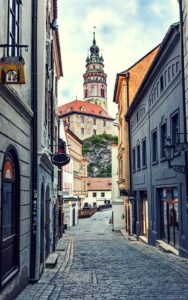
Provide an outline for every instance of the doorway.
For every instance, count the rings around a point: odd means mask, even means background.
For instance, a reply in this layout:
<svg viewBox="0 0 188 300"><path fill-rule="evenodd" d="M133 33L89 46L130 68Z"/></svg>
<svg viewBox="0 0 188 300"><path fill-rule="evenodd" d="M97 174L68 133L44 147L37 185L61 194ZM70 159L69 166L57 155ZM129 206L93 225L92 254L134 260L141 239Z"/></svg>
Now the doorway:
<svg viewBox="0 0 188 300"><path fill-rule="evenodd" d="M141 191L140 194L141 211L141 235L147 238L148 236L148 206L147 191Z"/></svg>

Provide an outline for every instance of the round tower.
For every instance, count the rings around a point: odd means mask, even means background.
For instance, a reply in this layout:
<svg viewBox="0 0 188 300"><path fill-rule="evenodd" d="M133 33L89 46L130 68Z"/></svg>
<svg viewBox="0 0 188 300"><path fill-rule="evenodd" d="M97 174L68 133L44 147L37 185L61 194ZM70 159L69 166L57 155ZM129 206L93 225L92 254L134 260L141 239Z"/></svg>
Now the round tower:
<svg viewBox="0 0 188 300"><path fill-rule="evenodd" d="M90 48L90 54L88 54L88 56L86 60L86 71L84 75L83 76L84 80L83 87L83 100L94 104L102 105L103 109L107 111L107 85L106 80L107 76L104 72L103 67L104 69L104 60L102 56L103 55L99 55L99 48L96 43L95 36L95 32L93 32L93 43L91 47Z"/></svg>

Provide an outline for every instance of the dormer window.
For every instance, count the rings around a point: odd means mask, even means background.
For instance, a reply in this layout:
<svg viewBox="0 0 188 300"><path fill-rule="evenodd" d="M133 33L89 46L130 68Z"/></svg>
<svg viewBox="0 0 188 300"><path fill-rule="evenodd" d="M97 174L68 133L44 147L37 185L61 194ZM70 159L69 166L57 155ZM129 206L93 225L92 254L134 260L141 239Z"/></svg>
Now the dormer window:
<svg viewBox="0 0 188 300"><path fill-rule="evenodd" d="M81 106L80 109L81 111L85 111L85 107L83 106Z"/></svg>

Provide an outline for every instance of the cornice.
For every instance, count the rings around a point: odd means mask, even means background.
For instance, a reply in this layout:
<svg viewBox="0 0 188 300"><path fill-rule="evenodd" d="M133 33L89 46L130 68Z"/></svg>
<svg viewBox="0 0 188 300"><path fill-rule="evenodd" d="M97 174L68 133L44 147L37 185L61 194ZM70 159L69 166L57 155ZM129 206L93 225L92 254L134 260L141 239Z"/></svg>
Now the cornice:
<svg viewBox="0 0 188 300"><path fill-rule="evenodd" d="M0 88L0 96L8 103L13 107L15 111L17 111L19 115L20 115L30 124L34 114L30 107L25 104L21 99L19 95L13 88L6 85L1 85Z"/></svg>

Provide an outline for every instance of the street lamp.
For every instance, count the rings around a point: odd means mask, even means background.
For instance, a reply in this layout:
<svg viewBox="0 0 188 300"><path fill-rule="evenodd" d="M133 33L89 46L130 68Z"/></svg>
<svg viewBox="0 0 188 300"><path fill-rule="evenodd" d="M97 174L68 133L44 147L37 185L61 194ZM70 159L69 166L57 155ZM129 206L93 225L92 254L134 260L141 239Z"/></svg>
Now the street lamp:
<svg viewBox="0 0 188 300"><path fill-rule="evenodd" d="M176 172L181 173L186 173L188 169L188 165L184 164L185 165L171 165L171 161L174 159L175 153L175 152L180 151L184 151L184 153L187 149L187 143L177 144L172 144L171 141L170 137L167 137L166 140L165 146L163 147L165 155L166 161L167 159L169 168L173 168Z"/></svg>

